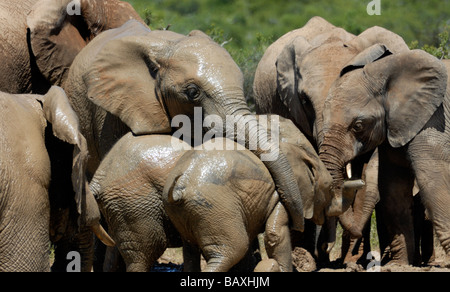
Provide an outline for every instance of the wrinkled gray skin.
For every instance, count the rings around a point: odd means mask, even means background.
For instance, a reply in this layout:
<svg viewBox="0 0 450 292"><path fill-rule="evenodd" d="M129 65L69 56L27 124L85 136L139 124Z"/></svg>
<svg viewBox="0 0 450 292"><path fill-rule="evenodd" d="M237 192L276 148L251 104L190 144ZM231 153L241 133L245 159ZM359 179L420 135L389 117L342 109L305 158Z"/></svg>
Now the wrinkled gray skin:
<svg viewBox="0 0 450 292"><path fill-rule="evenodd" d="M243 89L243 74L232 59L228 52L203 33L196 31L187 36L167 31L151 31L145 26L135 21L129 21L122 27L104 32L87 45L76 58L69 72L68 79L64 86L74 109L80 117L82 132L86 137L89 146L90 158L88 168L90 177L94 174L102 159L118 139L130 130L136 135L155 134L171 134L173 130L171 123L173 118L179 115L185 115L194 121L194 107L201 107L204 115L217 115L225 121L226 115L239 116L238 124L245 120L256 121L246 104ZM275 180L277 188L290 215L294 229L303 230L303 208L300 193L290 166L284 154L280 153L264 162ZM235 132L233 139L245 136L245 145L266 133L255 123L243 133ZM269 153L266 149L272 149L270 142L262 142L254 152L260 158Z"/></svg>
<svg viewBox="0 0 450 292"><path fill-rule="evenodd" d="M219 150L203 151L191 150L182 156L169 176L162 197L167 214L183 238L184 246L183 250L185 266L185 271L190 272L200 271L200 254L204 255L207 265L203 272L226 272L241 260L246 255L251 243L259 233L265 232L265 240L268 256L276 260L283 272L292 271L292 264L289 225L289 219L280 199L270 174L259 159L248 150L238 151L227 151ZM205 143L202 147L209 147L213 143L224 145L228 143L236 150L238 145L232 141L219 138Z"/></svg>
<svg viewBox="0 0 450 292"><path fill-rule="evenodd" d="M97 199L102 213L108 225L108 230L125 262L127 271L145 272L150 270L155 261L161 256L167 247L176 246L181 246L181 242L178 238L176 231L173 227L164 210L161 197L167 177L180 157L191 147L187 144L177 149L172 146L172 137L168 135L155 135L135 136L130 132L116 143L114 147L102 162L90 184L90 188Z"/></svg>
<svg viewBox="0 0 450 292"><path fill-rule="evenodd" d="M18 0L14 1L0 0L0 41L3 45L0 49L0 60L2 67L0 74L0 91L17 94L28 93L46 94L51 85L60 85L67 77L67 72L75 57L86 44L101 32L108 29L118 27L130 19L136 19L143 22L133 8L128 3L115 0L84 0L80 1L81 5L81 15L68 16L66 8L72 0Z"/></svg>
<svg viewBox="0 0 450 292"><path fill-rule="evenodd" d="M14 1L2 0L0 3L0 42L3 44L0 50L0 61L2 65L2 69L0 72L0 91L14 94L29 93L46 93L49 87L37 69L37 65L32 68L32 56L30 55L29 46L27 39L27 29L26 18L32 7L38 0L30 0ZM40 88L43 82L45 88Z"/></svg>
<svg viewBox="0 0 450 292"><path fill-rule="evenodd" d="M71 108L64 92L61 88L53 87L46 96L34 95L15 95L0 93L0 108L2 113L0 117L0 257L0 271L17 272L37 272L50 271L50 236L52 227L60 222L54 222L50 215L50 202L53 198L48 196L52 170L50 158L47 152L46 145L49 136L71 145L73 154L69 152L69 158L73 160L72 185L75 192L79 211L87 227L98 220L100 215L92 194L86 191L87 181L85 175L85 171L88 153L85 139L79 132L77 117Z"/></svg>
<svg viewBox="0 0 450 292"><path fill-rule="evenodd" d="M131 18L143 22L135 10L128 3L115 0L81 0L80 15L67 15L67 7L71 0L18 0L12 1L0 0L0 62L2 66L0 73L0 91L17 94L29 93L44 94L49 90L51 85L62 85L66 78L69 69L76 55L95 37L103 31L120 26ZM52 269L58 271L65 271L68 262L66 258L69 251L77 250L81 252L83 262L92 261L92 255L88 255L93 244L91 229L78 225L78 214L74 200L70 182L70 175L72 167L71 154L73 150L71 146L64 145L56 140L46 142L53 168L50 190L52 217L51 237L52 243L56 243L55 262ZM83 269L92 270L83 264Z"/></svg>
<svg viewBox="0 0 450 292"><path fill-rule="evenodd" d="M188 144L182 143L178 148L174 146L172 138L167 135L134 136L130 133L125 136L115 145L102 162L93 179L90 186L98 201L109 227L109 231L126 263L128 271L148 271L168 246L180 246L181 244L163 208L162 201L162 191L170 172L175 166L180 157L191 149ZM331 178L310 144L290 121L281 119L280 147L288 153L287 158L291 164L299 187L302 191L302 198L305 208L304 213L320 221L332 204L329 188ZM256 176L255 180L259 187L252 184L253 180L248 179L242 180L240 184L244 193L264 189L268 192L256 192L253 196L271 198L274 194L274 185L265 167L250 152L234 151L220 151L229 153L221 155L230 158L230 164L220 166L210 160L215 160L210 154L199 154L206 151L194 151L194 155L200 155L192 162L213 165L227 173L239 172L258 173L268 178L266 183ZM253 230L262 231L267 218L275 206L278 198L274 199L271 207L264 204L249 207L250 211L264 218L249 226ZM223 200L232 195L224 191L231 183L223 176L220 183L211 192L223 194ZM236 154L252 162L255 169L246 164L235 165ZM212 220L224 217L210 214ZM251 199L262 203L268 200ZM283 269L291 269L284 263ZM249 240L247 233L243 240ZM281 205L276 209L282 212ZM230 216L226 219L234 222ZM286 257L285 252L279 257ZM187 155L184 160L189 163ZM197 175L192 175L193 181ZM279 230L279 225L274 232Z"/></svg>
<svg viewBox="0 0 450 292"><path fill-rule="evenodd" d="M450 142L450 94L447 84L449 65L447 60L443 62L420 50L409 51L390 55L388 46L377 44L365 50L362 58L357 57L349 62L331 88L326 103L324 114L324 139L320 149L320 156L333 176L335 186L343 182L343 169L346 163L377 146L379 150L379 186L381 201L388 216L381 214L385 218L391 218L389 224L383 224L385 230L390 236L387 241L382 242L382 249L388 243L395 247L407 246L407 250L395 251L393 260L402 263L412 263L414 254L414 236L411 230L412 208L398 208L403 201L412 202L412 189L416 177L421 194L422 200L429 213L437 235L448 256L450 252L450 184L450 155L448 146ZM395 212L397 216L389 217L389 213Z"/></svg>
<svg viewBox="0 0 450 292"><path fill-rule="evenodd" d="M389 47L394 54L409 50L402 38L380 27L372 27L359 35L355 36L335 27L320 17L314 17L303 27L286 34L269 47L261 61L256 72L254 86L257 109L259 113L276 113L292 120L311 141L318 151L323 141L323 121L325 102L329 91L335 80L339 77L341 72L352 59L365 59L365 49L377 43L382 43ZM369 153L366 158L352 161L353 178L366 177L366 188L357 192L355 204L339 217L339 221L352 237L361 237L365 225L380 198L378 191L378 181L377 174L371 173L362 174L363 164L368 162L371 156ZM329 230L330 234L325 236L325 250L329 251L333 244L335 231L333 222L328 222L325 227ZM406 197L404 201L400 200L398 204L406 206L409 204L410 199ZM334 189L339 193L341 186L334 183ZM399 216L394 213L388 213L388 221L390 216ZM395 249L406 249L399 246ZM413 230L412 224L408 229Z"/></svg>

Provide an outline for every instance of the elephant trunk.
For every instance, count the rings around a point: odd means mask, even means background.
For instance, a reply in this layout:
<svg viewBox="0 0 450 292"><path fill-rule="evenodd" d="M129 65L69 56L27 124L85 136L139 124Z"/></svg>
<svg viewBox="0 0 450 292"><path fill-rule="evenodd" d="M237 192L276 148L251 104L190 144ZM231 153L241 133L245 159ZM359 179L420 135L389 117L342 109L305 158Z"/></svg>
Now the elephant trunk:
<svg viewBox="0 0 450 292"><path fill-rule="evenodd" d="M279 145L279 140L272 135L272 139L268 140L268 129L257 120L255 116L251 113L246 105L242 104L238 111L235 102L227 112L234 118L234 123L227 123L227 136L229 136L230 130L234 133L233 137L228 137L241 144L245 143L245 147L251 151L261 159L271 174L281 199L289 214L292 221L292 229L300 231L304 231L304 218L303 205L301 195L291 167L286 157L281 151Z"/></svg>
<svg viewBox="0 0 450 292"><path fill-rule="evenodd" d="M345 155L335 147L330 144L324 144L321 145L319 156L330 173L333 179L332 187L332 191L334 195L332 202L339 202L337 203L332 203L328 209L327 216L339 216L340 221L345 229L349 231L354 237L361 237L361 232L358 232L358 228L351 211L347 212L354 200L356 194L356 190L366 186L363 180L346 180L345 168L346 162L344 159Z"/></svg>

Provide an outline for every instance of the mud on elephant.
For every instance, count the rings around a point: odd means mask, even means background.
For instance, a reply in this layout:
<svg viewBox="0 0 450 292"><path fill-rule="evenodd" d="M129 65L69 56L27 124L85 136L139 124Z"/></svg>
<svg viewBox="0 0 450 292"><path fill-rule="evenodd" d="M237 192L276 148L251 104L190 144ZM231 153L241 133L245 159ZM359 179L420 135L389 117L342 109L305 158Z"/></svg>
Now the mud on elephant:
<svg viewBox="0 0 450 292"><path fill-rule="evenodd" d="M1 0L0 5L0 41L3 45L0 50L0 60L3 66L0 75L0 91L16 94L31 93L46 94L52 84L61 86L76 55L95 37L103 31L120 26L130 19L135 19L144 23L130 4L116 0L80 0L79 14L69 15L67 7L76 2L69 0L21 0L13 1Z"/></svg>
<svg viewBox="0 0 450 292"><path fill-rule="evenodd" d="M325 112L325 103L334 82L347 70L352 70L349 65L352 59L356 68L361 65L365 57L370 58L368 48L379 43L389 47L391 53L397 54L410 51L408 47L401 37L381 27L372 27L357 36L350 34L319 17L314 17L302 28L289 32L270 46L259 64L255 77L254 87L258 112L263 113L277 113L292 120L312 142L318 151L323 142L324 136L324 120L331 111ZM358 192L354 204L343 214L339 216L339 220L345 230L353 237L360 237L367 221L370 217L380 197L378 190L378 173L363 173L364 163L374 164L378 162L378 158L366 152L365 157L361 156L345 163L352 163L353 178L367 177L366 188ZM409 205L413 197L404 197L396 202L399 207ZM401 246L387 239L380 239L388 245L396 246L393 251L404 250L406 246ZM400 216L394 213L385 212L386 223L392 219L395 223ZM389 203L379 205L380 215ZM412 221L412 214L406 214L410 219L406 219ZM331 222L326 225L333 228L334 224ZM413 227L412 222L408 228L412 231ZM335 235L332 230L328 237ZM341 186L335 185L336 189L341 189ZM334 242L332 238L325 241ZM380 237L384 233L380 229ZM380 200L387 200L385 196ZM375 150L372 146L370 151Z"/></svg>
<svg viewBox="0 0 450 292"><path fill-rule="evenodd" d="M253 170L236 160L237 151L213 151L209 154L201 154L208 151L187 151L191 147L185 143L174 143L173 137L154 135L137 137L129 133L118 142L102 162L91 183L91 189L98 199L102 212L107 220L110 232L127 265L127 271L147 271L169 245L182 245L163 207L162 192L168 177L180 158L185 154L184 167L188 163L214 166L216 174L219 168L225 176L216 178L222 182L214 192L223 195L224 203L229 194L225 195L232 183L227 178L240 182L242 195L260 197L267 196L266 200L253 199L250 201L260 201L261 208L249 207L249 212L262 217L261 221L249 227L255 232L263 231L266 218L275 205L269 206L264 205L275 194L272 180L269 175L266 183L259 178L239 180L237 173L253 173L268 176L267 169L249 152L239 151L239 155L252 162ZM298 186L302 191L301 196L304 203L304 212L318 223L324 220L326 214L343 203L334 200L329 191L331 179L313 148L291 121L280 118L280 148L288 154L287 159L291 163ZM196 176L186 174L185 179L194 181ZM221 157L224 162L230 160L228 164L214 163ZM236 258L234 258L227 268L235 264ZM242 238L249 241L248 234ZM284 264L282 269L291 269ZM262 184L258 188L253 184ZM259 192L262 188L268 192ZM232 220L231 216L223 220ZM217 220L215 216L209 220ZM230 152L220 154L215 152ZM217 160L212 153L216 153ZM214 145L209 141L209 146Z"/></svg>
<svg viewBox="0 0 450 292"><path fill-rule="evenodd" d="M120 26L132 18L144 23L137 13L130 4L116 0L82 0L78 2L67 0L27 0L7 1L0 1L0 42L3 44L0 49L0 61L2 65L0 72L0 90L8 93L21 94L28 93L43 94L47 93L51 85L58 85L62 86L67 77L69 69L76 55L93 39L103 31ZM83 250L92 245L92 232L77 228L78 211L72 199L74 195L71 185L72 153L73 149L57 140L51 140L46 143L47 149L51 159L52 167L59 170L53 173L52 183L49 190L53 222L58 222L57 226L52 227L52 241L56 243L55 260L54 270L65 271L67 265L66 256L69 251L77 250L81 252L83 260L93 257L85 254ZM74 3L78 4L77 13L69 13L67 8Z"/></svg>
<svg viewBox="0 0 450 292"><path fill-rule="evenodd" d="M389 207L385 208L384 212L402 214L404 216L392 216L400 221L385 225L389 236L388 241L396 246L407 246L406 250L396 253L394 260L407 263L413 261L414 251L414 236L407 226L412 226L412 207L400 208L399 200L412 201L412 189L416 178L421 192L422 200L429 213L437 235L448 256L450 252L450 215L448 211L450 207L450 156L449 152L450 132L449 124L450 114L450 96L448 86L448 61L441 61L422 51L416 50L392 54L388 45L374 44L348 62L329 91L324 112L324 139L320 149L320 156L333 176L335 188L344 180L343 167L352 159L376 147L379 147L380 175L379 182L380 196Z"/></svg>
<svg viewBox="0 0 450 292"><path fill-rule="evenodd" d="M93 176L102 159L116 142L131 129L135 135L154 134L169 134L173 132L172 121L175 116L184 115L194 121L195 107L201 107L204 115L216 115L225 120L227 115L239 116L247 122L251 120L256 121L245 102L242 73L227 51L202 32L194 31L187 36L168 31L151 31L145 26L135 21L130 21L121 27L104 32L87 45L76 58L70 70L65 88L74 109L80 117L82 133L86 136L89 145L90 159L88 167L89 177ZM303 208L299 190L292 173L292 170L283 152L277 156L264 162L273 176L280 194L292 219L293 228L303 230ZM265 134L255 122L253 127L245 129L245 138L251 140ZM266 142L253 151L259 157L268 153L266 149L274 148Z"/></svg>
<svg viewBox="0 0 450 292"><path fill-rule="evenodd" d="M0 270L16 272L21 271L50 271L50 243L57 233L56 229L61 222L51 214L50 208L57 198L48 194L58 170L47 151L46 146L49 140L58 139L62 143L67 143L73 152L67 153L72 160L72 180L68 182L75 192L75 197L71 198L78 211L78 218L81 224L79 228L93 228L98 232L103 232L98 222L100 216L97 205L92 195L89 191L85 174L88 153L86 141L79 131L78 119L68 103L67 97L61 88L53 87L46 96L34 95L22 95L0 94L0 106L2 113L0 120L0 214Z"/></svg>

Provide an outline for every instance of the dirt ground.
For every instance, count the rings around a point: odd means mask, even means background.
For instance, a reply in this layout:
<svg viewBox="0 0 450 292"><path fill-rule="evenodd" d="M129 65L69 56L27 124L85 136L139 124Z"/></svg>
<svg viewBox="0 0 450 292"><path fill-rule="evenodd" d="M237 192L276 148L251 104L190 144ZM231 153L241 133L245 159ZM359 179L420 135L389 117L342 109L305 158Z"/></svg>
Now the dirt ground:
<svg viewBox="0 0 450 292"><path fill-rule="evenodd" d="M311 255L305 250L301 248L295 248L293 252L293 264L296 272L367 272L367 267L354 263L348 264L344 267L341 265L334 264L335 268L327 268L317 269L315 261ZM435 261L429 266L419 267L400 265L388 265L380 267L377 271L382 272L450 272L450 269L441 266L445 258L445 253L442 248L436 243L435 250ZM183 262L182 249L178 248L179 249L168 249L164 255L159 260L158 271L163 271L167 270L174 271L181 271ZM340 256L340 246L335 246L335 247L330 255L330 261L335 262ZM204 267L207 263L202 259L202 266Z"/></svg>

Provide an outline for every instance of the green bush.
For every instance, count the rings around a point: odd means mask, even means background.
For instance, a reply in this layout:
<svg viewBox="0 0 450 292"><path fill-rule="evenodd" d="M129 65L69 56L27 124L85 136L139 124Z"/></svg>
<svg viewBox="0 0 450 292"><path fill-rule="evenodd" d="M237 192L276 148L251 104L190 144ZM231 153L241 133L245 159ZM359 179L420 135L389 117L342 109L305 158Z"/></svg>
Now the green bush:
<svg viewBox="0 0 450 292"><path fill-rule="evenodd" d="M313 16L320 16L337 26L341 27L356 35L368 28L376 25L384 27L402 36L411 48L420 48L440 58L449 58L450 0L412 0L408 1L400 0L381 0L381 16L369 16L366 11L367 6L371 0L299 0L295 1L283 0L173 0L128 0L140 14L152 29L164 29L170 26L170 30L184 34L188 34L191 30L198 29L203 31L228 50L242 70L245 78L245 90L249 104L253 107L253 93L252 86L254 73L258 63L268 45L289 31L301 27Z"/></svg>
<svg viewBox="0 0 450 292"><path fill-rule="evenodd" d="M437 47L433 45L430 45L426 44L421 47L420 48L421 49L436 57L440 59L450 59L450 26L446 26L444 30L444 31L439 34L438 35L439 40L439 44ZM419 44L418 40L411 42L409 46L411 50L412 49L419 49Z"/></svg>

